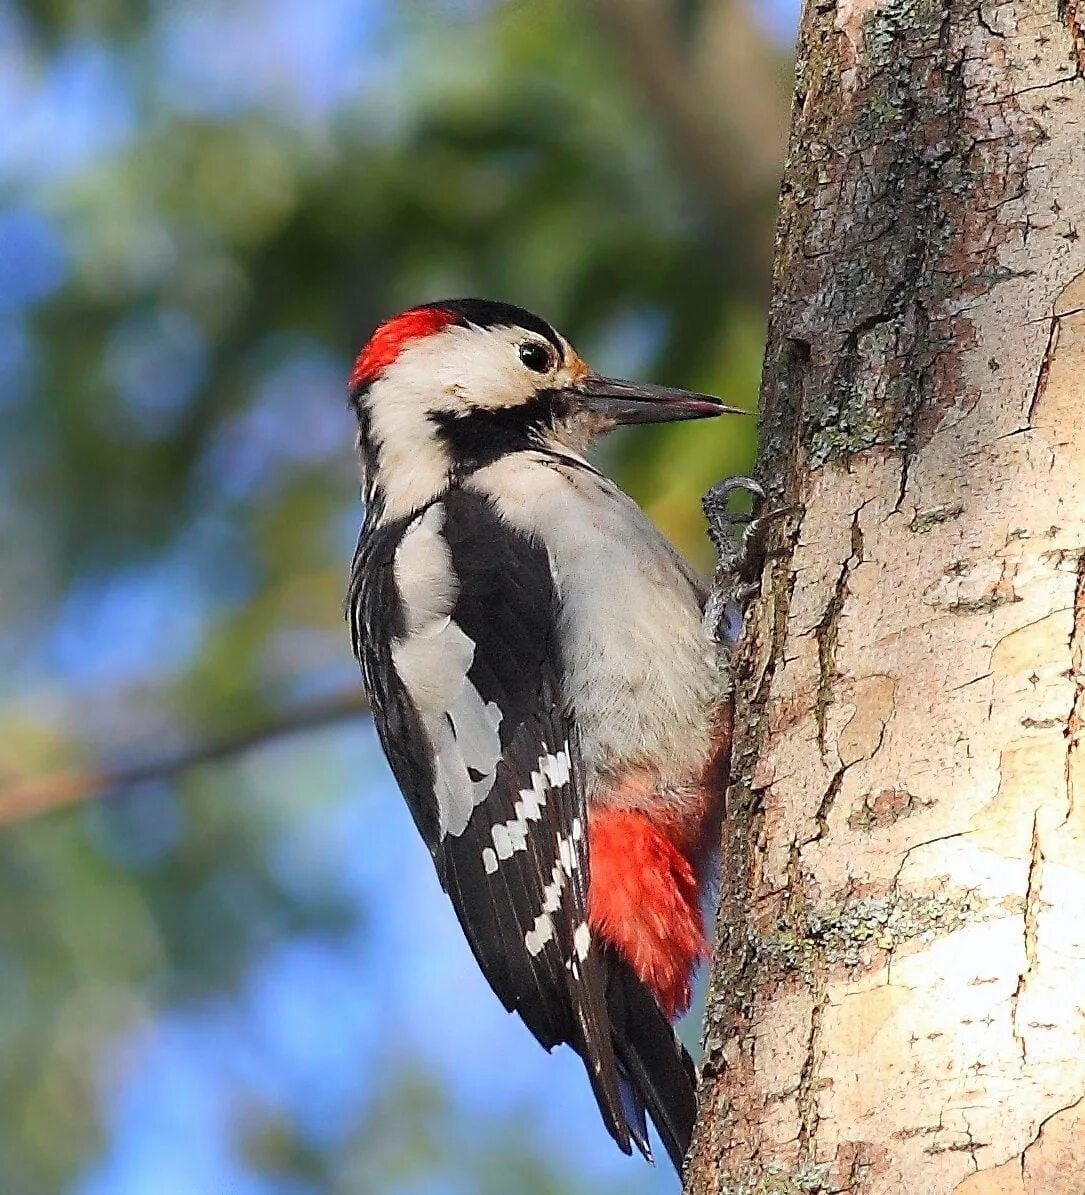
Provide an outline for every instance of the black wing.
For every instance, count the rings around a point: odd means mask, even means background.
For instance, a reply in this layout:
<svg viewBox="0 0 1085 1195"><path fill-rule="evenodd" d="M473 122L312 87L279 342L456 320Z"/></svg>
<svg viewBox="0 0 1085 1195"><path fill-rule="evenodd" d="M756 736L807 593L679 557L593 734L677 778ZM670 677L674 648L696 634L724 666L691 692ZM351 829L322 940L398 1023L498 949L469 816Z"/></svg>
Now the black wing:
<svg viewBox="0 0 1085 1195"><path fill-rule="evenodd" d="M546 1049L567 1041L582 1056L607 1128L624 1152L633 1141L650 1157L644 1119L645 1101L677 1166L688 1144L694 1109L692 1066L651 998L624 964L594 941L587 924L588 859L584 777L574 719L563 703L555 589L546 552L501 522L483 497L455 490L420 515L362 534L349 599L353 636L383 746L480 967L506 1008L519 1014Z"/></svg>
<svg viewBox="0 0 1085 1195"><path fill-rule="evenodd" d="M568 1041L583 1057L608 1129L626 1152L630 1146L606 1004L606 978L602 959L587 927L588 868L583 773L573 720L563 708L553 584L545 552L503 525L482 498L456 490L413 520L395 523L362 537L349 598L355 643L382 744L480 966L505 1008L518 1013L546 1049ZM407 568L424 570L429 594L413 591ZM432 597L453 590L444 607Z"/></svg>

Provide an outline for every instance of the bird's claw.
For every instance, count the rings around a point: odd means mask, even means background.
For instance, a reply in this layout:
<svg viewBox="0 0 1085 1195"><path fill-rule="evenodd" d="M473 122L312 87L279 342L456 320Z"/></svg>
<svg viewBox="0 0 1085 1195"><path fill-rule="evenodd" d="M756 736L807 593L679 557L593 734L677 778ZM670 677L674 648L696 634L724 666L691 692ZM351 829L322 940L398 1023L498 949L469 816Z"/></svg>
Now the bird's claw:
<svg viewBox="0 0 1085 1195"><path fill-rule="evenodd" d="M765 556L764 549L766 536L773 523L795 511L793 506L779 506L766 510L767 494L762 485L751 477L735 476L718 483L703 497L702 504L707 519L709 535L718 552L710 606L705 617L721 641L734 642L745 606L759 591L759 579ZM730 499L736 492L752 494L753 503L750 513L729 510Z"/></svg>
<svg viewBox="0 0 1085 1195"><path fill-rule="evenodd" d="M755 582L765 559L763 549L766 535L772 524L795 510L793 506L780 506L766 510L767 495L762 485L751 477L735 476L720 482L707 493L702 502L708 525L709 535L717 549L721 565L743 582ZM729 510L730 497L736 492L749 493L753 498L752 510L748 513ZM736 542L735 528L743 529Z"/></svg>
<svg viewBox="0 0 1085 1195"><path fill-rule="evenodd" d="M766 500L765 490L756 480L743 476L734 476L717 483L702 498L702 507L706 516L710 538L720 552L735 550L730 533L733 527L748 524L756 517L758 504ZM728 509L729 500L736 491L753 495L754 509L749 515Z"/></svg>

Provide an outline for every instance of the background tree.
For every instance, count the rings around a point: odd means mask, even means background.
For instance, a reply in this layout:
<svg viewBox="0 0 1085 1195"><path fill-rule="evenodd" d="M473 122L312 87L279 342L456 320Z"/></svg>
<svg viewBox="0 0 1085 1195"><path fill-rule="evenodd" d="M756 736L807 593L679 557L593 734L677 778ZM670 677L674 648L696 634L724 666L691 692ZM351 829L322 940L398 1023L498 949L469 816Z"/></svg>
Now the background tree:
<svg viewBox="0 0 1085 1195"><path fill-rule="evenodd" d="M674 1191L673 1177L621 1159L601 1134L575 1057L547 1059L483 989L359 709L360 688L340 612L360 512L343 382L352 352L382 315L437 294L476 293L512 299L547 314L602 367L717 391L754 405L772 218L787 107L790 16L725 0L467 3L273 0L0 0L0 822L0 1190L5 1195L452 1195ZM608 464L691 556L710 563L696 497L722 473L748 468L752 444L734 424L642 434L616 445Z"/></svg>
<svg viewBox="0 0 1085 1195"><path fill-rule="evenodd" d="M840 0L806 5L801 25L791 146L783 186L764 383L762 460L778 494L802 509L776 544L740 657L740 744L724 846L724 891L707 1032L706 1085L688 1190L697 1194L821 1192L1051 1195L1085 1190L1085 925L1085 806L1082 801L1082 646L1085 633L1085 424L1081 417L1085 358L1085 39L1078 6L1049 0L995 4Z"/></svg>

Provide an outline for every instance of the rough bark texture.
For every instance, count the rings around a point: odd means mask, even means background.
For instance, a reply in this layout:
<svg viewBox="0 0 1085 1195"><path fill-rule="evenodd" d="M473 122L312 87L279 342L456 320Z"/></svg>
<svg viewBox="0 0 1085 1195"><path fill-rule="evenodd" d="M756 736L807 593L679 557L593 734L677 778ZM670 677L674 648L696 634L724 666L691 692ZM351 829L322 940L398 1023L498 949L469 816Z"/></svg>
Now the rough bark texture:
<svg viewBox="0 0 1085 1195"><path fill-rule="evenodd" d="M802 21L791 144L781 202L763 397L763 476L802 512L780 531L738 657L738 738L723 846L723 888L707 1027L701 1115L686 1186L693 1195L776 1195L816 1191L915 1195L1085 1192L1085 672L1085 5L1047 0L977 5L974 0L808 0Z"/></svg>

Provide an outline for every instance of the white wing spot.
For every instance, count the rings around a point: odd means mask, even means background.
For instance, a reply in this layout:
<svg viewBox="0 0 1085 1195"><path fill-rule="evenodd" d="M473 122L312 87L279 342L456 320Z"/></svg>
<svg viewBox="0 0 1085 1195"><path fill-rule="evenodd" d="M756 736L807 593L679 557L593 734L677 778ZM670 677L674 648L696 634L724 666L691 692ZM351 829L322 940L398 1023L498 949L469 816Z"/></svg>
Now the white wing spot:
<svg viewBox="0 0 1085 1195"><path fill-rule="evenodd" d="M551 881L543 888L543 913L549 913L557 912L561 903L561 893L568 876L559 862L553 867Z"/></svg>
<svg viewBox="0 0 1085 1195"><path fill-rule="evenodd" d="M559 863L564 872L570 875L577 869L579 860L571 837L558 837Z"/></svg>
<svg viewBox="0 0 1085 1195"><path fill-rule="evenodd" d="M541 787L535 788L535 781L540 773L532 773L533 788L520 790L520 798L514 806L514 811L518 820L527 821L538 820L545 805L545 789Z"/></svg>
<svg viewBox="0 0 1085 1195"><path fill-rule="evenodd" d="M492 827L492 837L497 858L501 860L509 858L513 852L513 847L508 829L505 824L497 824Z"/></svg>
<svg viewBox="0 0 1085 1195"><path fill-rule="evenodd" d="M586 922L581 922L574 933L573 942L577 957L582 960L586 958L590 949L591 939L591 935L589 927Z"/></svg>
<svg viewBox="0 0 1085 1195"><path fill-rule="evenodd" d="M494 874L498 869L498 862L496 854L492 848L486 847L482 853L482 861L486 874Z"/></svg>
<svg viewBox="0 0 1085 1195"><path fill-rule="evenodd" d="M536 918L532 929L527 932L524 939L527 950L533 957L538 955L546 943L552 940L554 935L554 927L552 919L549 915L543 914Z"/></svg>
<svg viewBox="0 0 1085 1195"><path fill-rule="evenodd" d="M557 754L547 754L539 759L540 768L550 785L555 788L562 786L568 782L570 777L570 763L568 751L568 742Z"/></svg>

